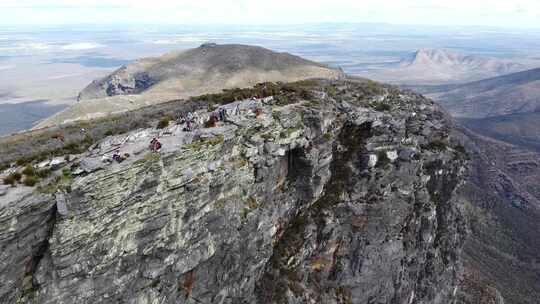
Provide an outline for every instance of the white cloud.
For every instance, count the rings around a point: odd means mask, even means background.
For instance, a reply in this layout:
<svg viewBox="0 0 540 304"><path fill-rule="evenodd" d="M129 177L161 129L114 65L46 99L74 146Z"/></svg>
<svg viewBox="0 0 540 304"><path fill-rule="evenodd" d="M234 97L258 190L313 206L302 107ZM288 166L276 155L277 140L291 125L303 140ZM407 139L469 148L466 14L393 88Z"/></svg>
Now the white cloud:
<svg viewBox="0 0 540 304"><path fill-rule="evenodd" d="M26 53L36 51L46 51L50 49L49 45L45 43L35 42L26 42L22 43L18 43L11 46L1 47L0 48L0 52L9 52Z"/></svg>
<svg viewBox="0 0 540 304"><path fill-rule="evenodd" d="M13 69L17 66L12 65L8 65L6 66L0 66L0 70L4 70Z"/></svg>
<svg viewBox="0 0 540 304"><path fill-rule="evenodd" d="M241 24L268 24L275 23L288 24L312 22L378 22L419 24L482 25L505 26L529 26L540 27L540 1L534 0L455 0L451 1L415 0L277 0L270 1L244 0L155 0L151 1L123 0L0 0L0 20L6 23L20 23L24 20L34 20L36 24L59 23L156 23L179 24L193 23L202 24L214 23ZM27 18L14 17L26 14Z"/></svg>
<svg viewBox="0 0 540 304"><path fill-rule="evenodd" d="M96 43L86 42L82 42L84 43L78 43L68 44L61 47L61 49L66 50L85 50L98 48L105 47L104 45Z"/></svg>

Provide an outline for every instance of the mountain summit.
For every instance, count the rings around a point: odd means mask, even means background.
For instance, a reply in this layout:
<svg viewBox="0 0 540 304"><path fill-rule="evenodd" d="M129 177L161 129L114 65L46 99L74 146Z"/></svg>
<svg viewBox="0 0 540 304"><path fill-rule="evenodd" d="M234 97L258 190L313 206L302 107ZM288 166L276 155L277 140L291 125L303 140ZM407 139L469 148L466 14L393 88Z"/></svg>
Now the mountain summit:
<svg viewBox="0 0 540 304"><path fill-rule="evenodd" d="M80 120L102 117L160 103L213 93L219 93L226 89L245 88L264 82L291 82L315 78L322 79L336 79L343 78L344 74L341 70L333 68L286 53L275 52L261 47L242 45L221 45L208 43L196 48L167 54L160 57L142 59L121 68L104 78L93 82L80 93L78 98L79 102L63 111L41 122L35 128L40 128Z"/></svg>
<svg viewBox="0 0 540 304"><path fill-rule="evenodd" d="M197 48L184 51L171 53L158 58L146 58L121 68L105 78L93 82L81 92L78 99L83 100L120 95L143 94L172 95L176 97L181 96L189 96L212 92L220 91L225 88L244 87L254 85L259 82L270 81L295 81L308 78L338 78L341 73L324 65L314 62L286 53L279 53L261 47L242 45L220 45L212 43L206 43Z"/></svg>

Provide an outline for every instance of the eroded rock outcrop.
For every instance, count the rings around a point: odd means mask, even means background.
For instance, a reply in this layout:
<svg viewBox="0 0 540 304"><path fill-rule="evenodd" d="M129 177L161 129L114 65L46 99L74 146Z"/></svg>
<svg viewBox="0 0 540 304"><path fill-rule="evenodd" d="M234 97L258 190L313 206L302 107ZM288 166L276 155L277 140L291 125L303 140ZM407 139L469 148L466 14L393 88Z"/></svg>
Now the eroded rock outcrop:
<svg viewBox="0 0 540 304"><path fill-rule="evenodd" d="M0 211L3 226L0 237L3 252L1 281L16 277L0 289L0 300L27 303L451 303L456 293L459 274L459 258L464 232L458 202L453 194L460 185L467 161L449 137L450 126L447 119L432 102L412 93L400 92L391 87L373 87L372 83L322 82L304 100L287 102L278 97L269 104L262 104L257 112L238 115L217 127L203 130L192 141L160 155L150 154L128 162L103 167L75 178L68 192L61 194L62 215L56 210L59 195L31 194L6 202ZM22 204L43 210L37 221L18 217ZM26 250L15 250L14 242L24 242L25 235L33 235L36 246L25 245ZM31 267L23 270L20 261L31 261Z"/></svg>

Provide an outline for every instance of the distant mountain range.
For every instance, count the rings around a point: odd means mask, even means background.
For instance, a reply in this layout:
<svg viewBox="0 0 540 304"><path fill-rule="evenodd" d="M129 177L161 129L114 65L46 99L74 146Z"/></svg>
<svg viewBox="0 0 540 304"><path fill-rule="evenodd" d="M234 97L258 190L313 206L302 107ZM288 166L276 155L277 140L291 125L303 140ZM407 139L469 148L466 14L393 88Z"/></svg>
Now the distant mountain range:
<svg viewBox="0 0 540 304"><path fill-rule="evenodd" d="M483 79L519 71L526 69L524 65L492 57L479 56L475 55L466 55L453 51L445 49L421 49L412 54L410 58L404 58L394 67L381 69L368 72L365 76L376 80L394 83L411 85L430 84L446 84L459 83Z"/></svg>

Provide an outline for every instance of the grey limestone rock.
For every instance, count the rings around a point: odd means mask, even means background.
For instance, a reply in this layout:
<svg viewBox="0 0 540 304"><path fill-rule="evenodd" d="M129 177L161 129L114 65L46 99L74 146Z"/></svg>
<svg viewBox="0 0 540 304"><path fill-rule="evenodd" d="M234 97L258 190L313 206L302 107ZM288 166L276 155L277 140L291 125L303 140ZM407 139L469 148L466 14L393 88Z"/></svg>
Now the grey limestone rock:
<svg viewBox="0 0 540 304"><path fill-rule="evenodd" d="M463 237L462 222L453 193L459 186L466 162L450 145L447 119L433 103L411 93L403 93L404 98L393 98L390 111L379 112L369 100L349 96L362 96L363 84L354 82L340 82L344 95L314 94L310 102L298 101L285 104L264 105L264 115L233 117L242 127L216 129L192 144L157 155L106 167L83 158L80 165L86 173L74 178L70 192L57 197L36 193L21 196L0 207L0 303L10 303L357 303L434 304L451 303L460 272L459 256ZM435 149L418 144L436 138L448 141L449 149ZM382 87L381 97L396 91L391 87ZM434 128L420 121L423 116L433 121ZM374 163L372 155L387 154Z"/></svg>

